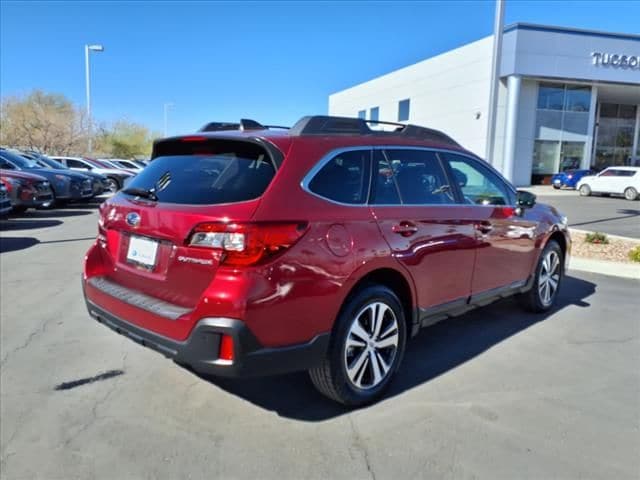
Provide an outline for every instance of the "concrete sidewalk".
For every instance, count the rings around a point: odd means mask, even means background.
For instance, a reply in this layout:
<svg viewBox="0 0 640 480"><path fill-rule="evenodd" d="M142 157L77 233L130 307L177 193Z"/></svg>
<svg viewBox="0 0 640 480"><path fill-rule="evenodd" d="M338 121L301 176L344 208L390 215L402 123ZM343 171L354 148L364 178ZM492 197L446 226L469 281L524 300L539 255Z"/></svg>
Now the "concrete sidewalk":
<svg viewBox="0 0 640 480"><path fill-rule="evenodd" d="M635 279L640 279L640 264L636 264L589 259L580 257L571 257L570 260L569 270L574 272L574 270L624 278Z"/></svg>

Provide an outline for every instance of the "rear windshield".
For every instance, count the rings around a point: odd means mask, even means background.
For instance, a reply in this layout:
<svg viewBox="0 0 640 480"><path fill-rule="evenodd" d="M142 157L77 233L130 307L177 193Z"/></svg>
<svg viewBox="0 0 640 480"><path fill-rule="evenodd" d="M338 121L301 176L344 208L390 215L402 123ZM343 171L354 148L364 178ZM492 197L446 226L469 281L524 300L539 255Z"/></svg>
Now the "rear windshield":
<svg viewBox="0 0 640 480"><path fill-rule="evenodd" d="M153 191L159 202L182 204L205 205L240 202L257 198L262 195L274 176L275 170L266 151L260 146L245 142L229 141L219 141L214 143L207 143L201 147L191 149L190 154L174 154L157 157L126 185L125 190L141 189Z"/></svg>

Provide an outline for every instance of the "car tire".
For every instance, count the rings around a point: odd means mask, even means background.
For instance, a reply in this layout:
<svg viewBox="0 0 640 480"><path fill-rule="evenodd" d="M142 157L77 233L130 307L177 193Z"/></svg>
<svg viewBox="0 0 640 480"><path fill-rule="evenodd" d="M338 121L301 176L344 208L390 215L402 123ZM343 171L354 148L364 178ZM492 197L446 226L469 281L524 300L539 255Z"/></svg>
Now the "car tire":
<svg viewBox="0 0 640 480"><path fill-rule="evenodd" d="M561 185L559 185L553 184L553 188L557 190L560 190L561 189Z"/></svg>
<svg viewBox="0 0 640 480"><path fill-rule="evenodd" d="M588 184L584 184L580 186L579 190L579 194L582 196L590 196L592 192L590 187Z"/></svg>
<svg viewBox="0 0 640 480"><path fill-rule="evenodd" d="M536 313L541 313L547 311L552 308L558 295L564 275L564 254L559 244L554 240L550 240L545 247L538 261L534 275L532 287L526 292L519 295L519 301L525 310Z"/></svg>
<svg viewBox="0 0 640 480"><path fill-rule="evenodd" d="M107 177L107 182L109 185L107 192L112 193L116 193L121 187L120 182L115 178L111 177Z"/></svg>
<svg viewBox="0 0 640 480"><path fill-rule="evenodd" d="M395 293L386 287L379 285L370 285L359 290L345 301L334 327L328 351L321 364L309 370L312 383L322 394L346 406L355 407L372 403L381 397L393 378L401 363L404 354L406 342L406 322L403 308Z"/></svg>
<svg viewBox="0 0 640 480"><path fill-rule="evenodd" d="M624 190L624 196L626 200L633 201L637 199L638 197L638 191L633 187L629 187Z"/></svg>

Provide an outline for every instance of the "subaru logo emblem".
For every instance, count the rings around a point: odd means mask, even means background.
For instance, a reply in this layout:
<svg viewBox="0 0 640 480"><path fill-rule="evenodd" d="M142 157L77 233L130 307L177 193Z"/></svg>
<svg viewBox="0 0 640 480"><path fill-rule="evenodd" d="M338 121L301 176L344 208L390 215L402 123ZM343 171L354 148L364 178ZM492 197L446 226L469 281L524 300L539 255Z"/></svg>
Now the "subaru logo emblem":
<svg viewBox="0 0 640 480"><path fill-rule="evenodd" d="M141 218L139 214L135 212L132 212L127 214L126 218L126 222L130 225L135 227L139 225L141 220Z"/></svg>

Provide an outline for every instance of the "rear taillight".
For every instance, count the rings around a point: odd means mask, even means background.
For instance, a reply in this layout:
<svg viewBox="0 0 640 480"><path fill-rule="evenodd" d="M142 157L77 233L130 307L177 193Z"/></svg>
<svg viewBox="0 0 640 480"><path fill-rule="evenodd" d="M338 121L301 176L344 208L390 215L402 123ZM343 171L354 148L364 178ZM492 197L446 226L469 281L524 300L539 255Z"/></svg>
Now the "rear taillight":
<svg viewBox="0 0 640 480"><path fill-rule="evenodd" d="M308 225L304 222L278 222L276 223L208 223L197 225L188 240L190 246L210 248L224 252L220 263L235 266L244 266L256 264L289 248L305 234Z"/></svg>

